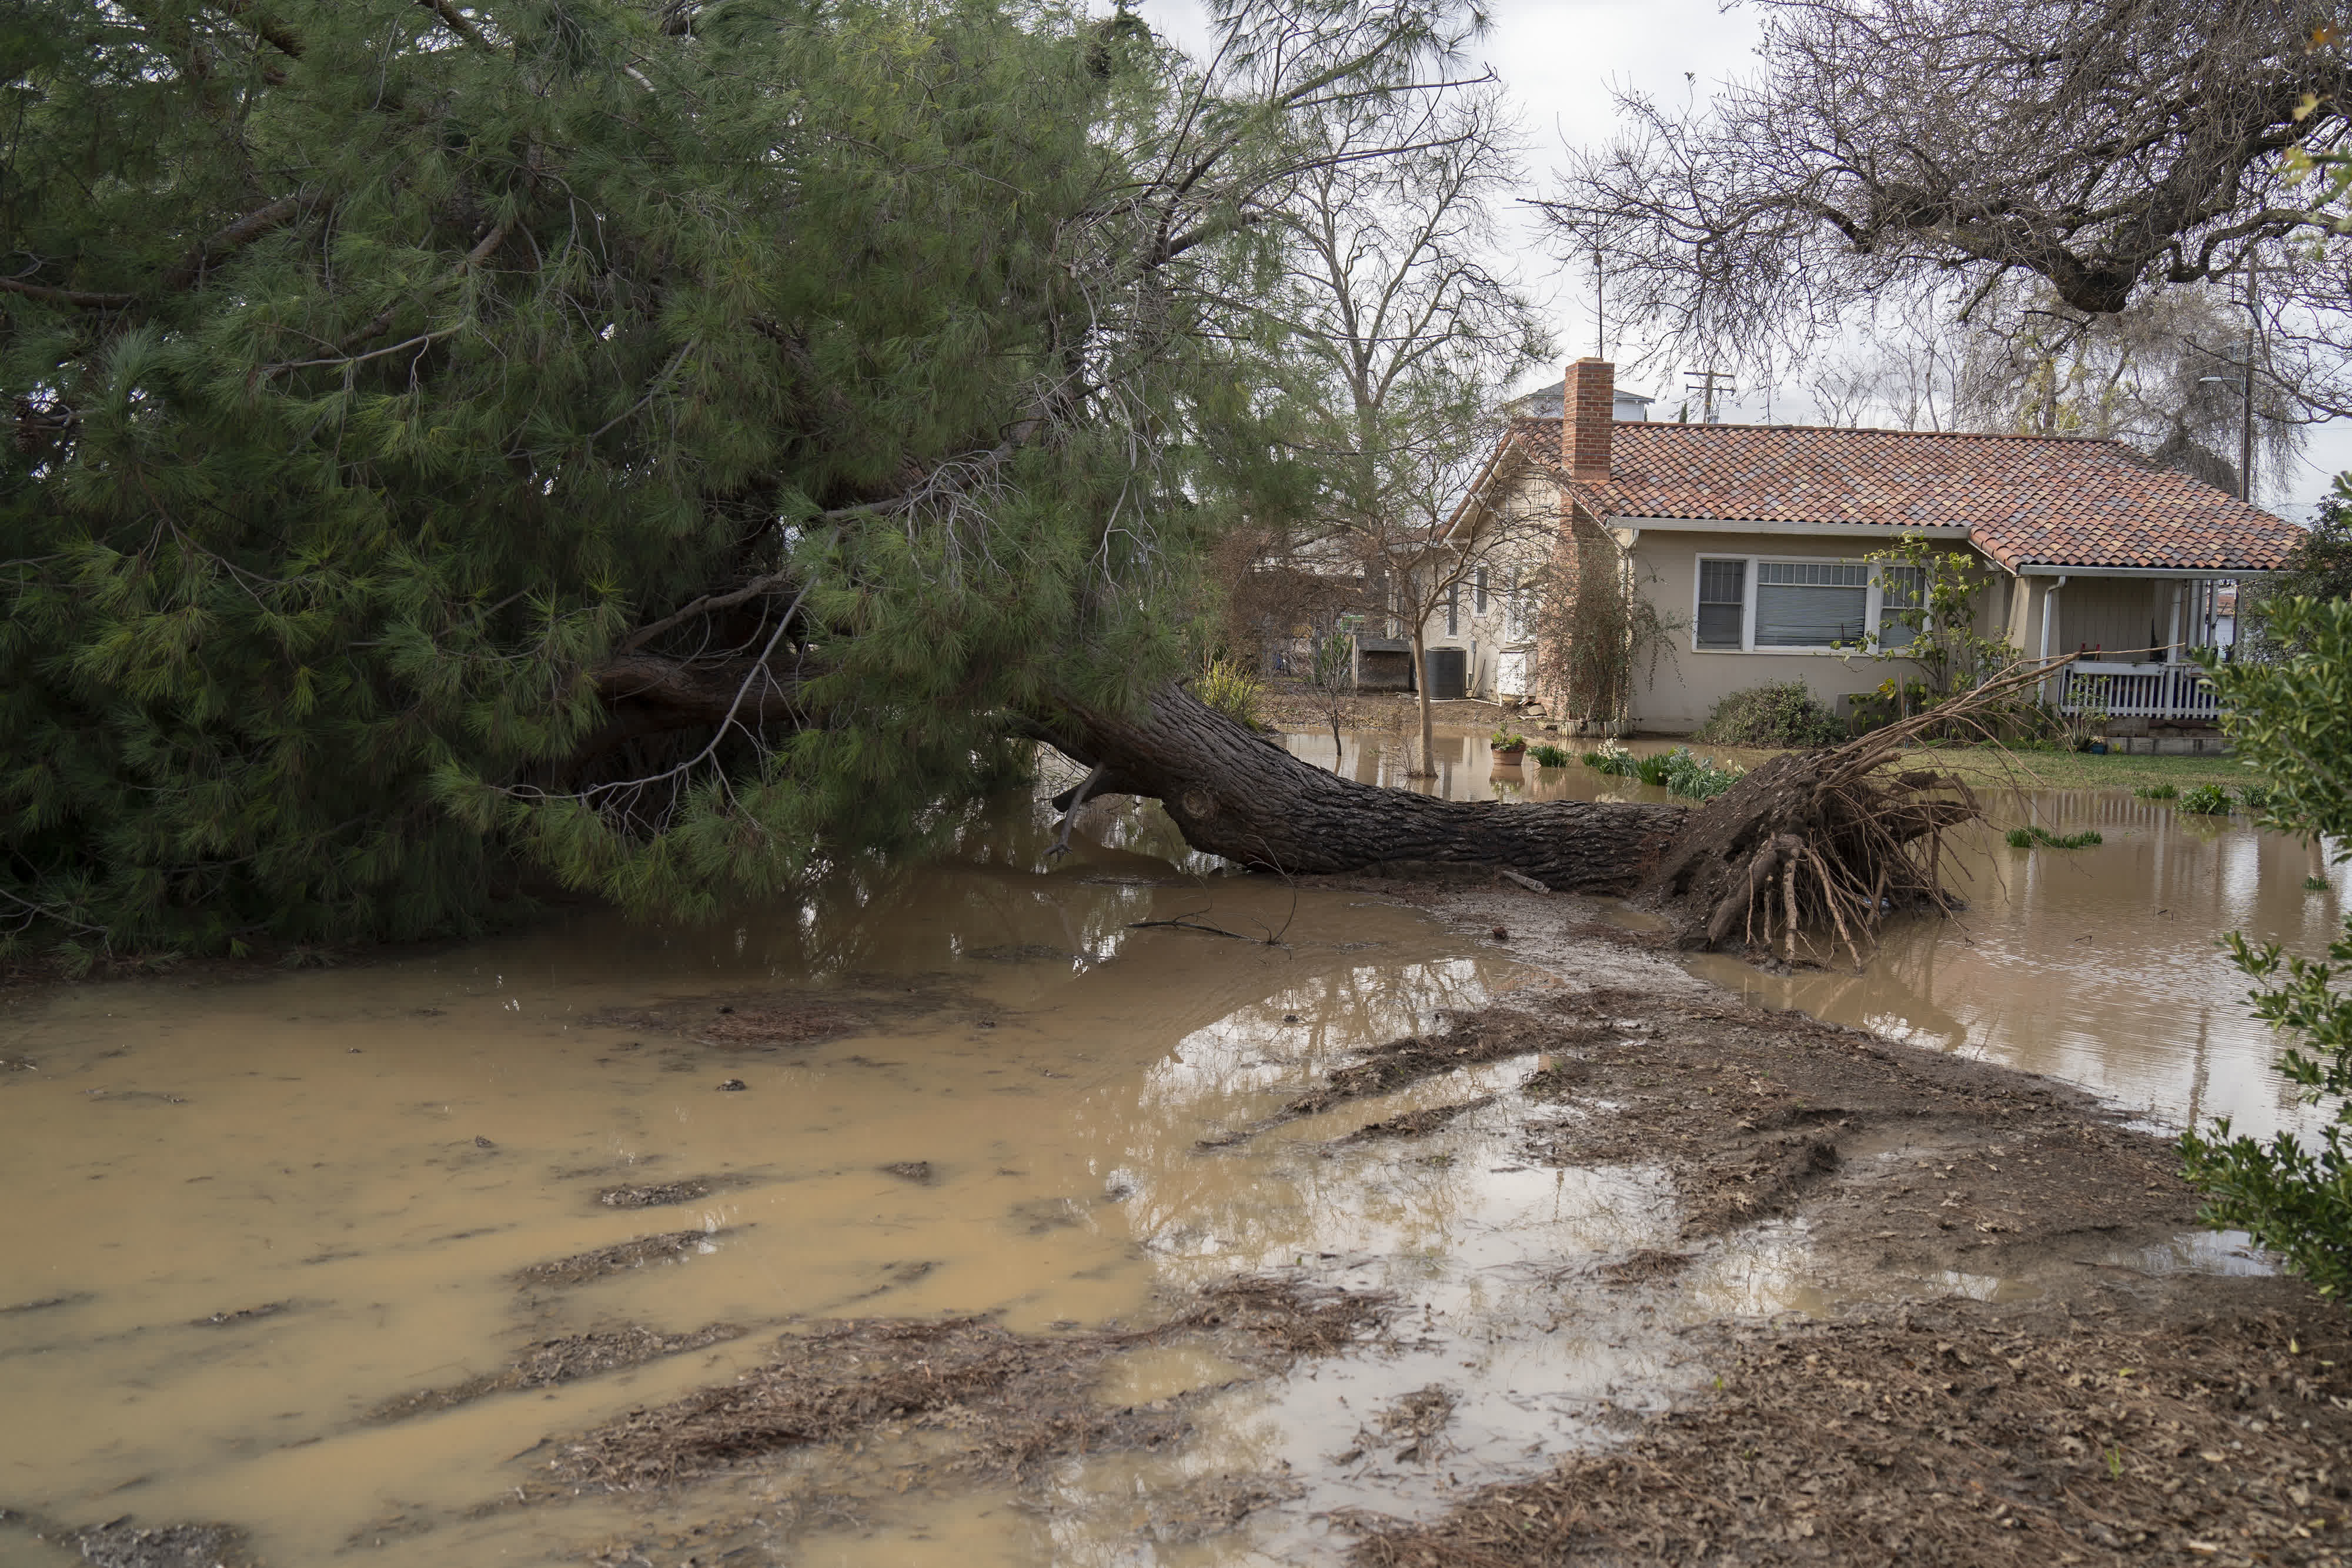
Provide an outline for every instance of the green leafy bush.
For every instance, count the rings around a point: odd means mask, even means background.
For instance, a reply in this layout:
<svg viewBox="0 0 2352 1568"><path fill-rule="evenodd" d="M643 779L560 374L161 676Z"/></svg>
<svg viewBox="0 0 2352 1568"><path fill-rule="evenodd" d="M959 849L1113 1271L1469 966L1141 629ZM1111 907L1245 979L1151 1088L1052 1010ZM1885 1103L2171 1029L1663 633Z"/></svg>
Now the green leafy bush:
<svg viewBox="0 0 2352 1568"><path fill-rule="evenodd" d="M2236 797L2239 806L2250 813L2264 812L2272 803L2273 792L2267 785L2255 784L2242 787L2237 790Z"/></svg>
<svg viewBox="0 0 2352 1568"><path fill-rule="evenodd" d="M1260 714L1265 687L1254 674L1224 659L1211 662L1195 683L1195 694L1209 706L1243 726L1255 729L1265 727Z"/></svg>
<svg viewBox="0 0 2352 1568"><path fill-rule="evenodd" d="M1507 725L1496 727L1490 737L1490 745L1493 749L1507 750L1524 748L1527 745L1526 737Z"/></svg>
<svg viewBox="0 0 2352 1568"><path fill-rule="evenodd" d="M1890 676L1872 692L1855 695L1848 698L1852 712L1851 729L1859 732L1874 729L1928 708L1937 700L1935 692L1922 680L1899 681Z"/></svg>
<svg viewBox="0 0 2352 1568"><path fill-rule="evenodd" d="M2168 800L2177 799L2179 793L2177 786L2168 783L2138 786L2134 790L2134 794L2139 798L2153 800Z"/></svg>
<svg viewBox="0 0 2352 1568"><path fill-rule="evenodd" d="M2253 981L2252 1013L2295 1041L2276 1065L2303 1103L2333 1107L2315 1148L2284 1133L2266 1143L2233 1132L2226 1117L2184 1135L2186 1176L2206 1195L2201 1218L2213 1226L2242 1228L2327 1295L2352 1291L2352 1150L2345 1143L2352 1120L2352 998L2336 983L2352 963L2352 918L2347 918L2323 961L2285 956L2275 943L2256 947L2234 932L2226 939L2234 964ZM2352 602L2294 597L2266 606L2263 630L2271 646L2293 651L2282 660L2208 666L2221 698L2223 724L2242 755L2270 779L2269 820L2332 842L2336 860L2352 859Z"/></svg>
<svg viewBox="0 0 2352 1568"><path fill-rule="evenodd" d="M2179 796L2179 808L2181 811L2202 815L2225 815L2231 810L2232 800L2230 790L2219 785L2203 783Z"/></svg>
<svg viewBox="0 0 2352 1568"><path fill-rule="evenodd" d="M2039 847L2071 850L2103 844L2103 835L2095 830L2087 830L2073 834L2056 835L2037 825L2011 829L2005 837L2011 848L2025 849Z"/></svg>
<svg viewBox="0 0 2352 1568"><path fill-rule="evenodd" d="M1538 743L1529 748L1530 754L1540 768L1564 768L1576 758L1564 747L1549 743Z"/></svg>
<svg viewBox="0 0 2352 1568"><path fill-rule="evenodd" d="M1746 769L1717 765L1692 753L1687 747L1679 747L1669 753L1638 756L1619 747L1608 747L1583 755L1585 765L1612 776L1627 777L1690 799L1706 800L1725 792L1745 776Z"/></svg>
<svg viewBox="0 0 2352 1568"><path fill-rule="evenodd" d="M1767 684L1736 692L1720 700L1695 737L1709 744L1789 747L1804 747L1834 745L1849 737L1849 728L1830 706L1820 701L1802 679Z"/></svg>

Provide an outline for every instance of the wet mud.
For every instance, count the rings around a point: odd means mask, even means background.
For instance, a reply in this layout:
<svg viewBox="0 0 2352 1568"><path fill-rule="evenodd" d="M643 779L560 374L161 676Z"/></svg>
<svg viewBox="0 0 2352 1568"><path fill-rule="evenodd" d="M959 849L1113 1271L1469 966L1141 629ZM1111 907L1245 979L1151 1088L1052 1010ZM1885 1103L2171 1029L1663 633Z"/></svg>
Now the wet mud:
<svg viewBox="0 0 2352 1568"><path fill-rule="evenodd" d="M25 1263L0 1291L1 1437L0 1562L172 1550L229 1520L220 1548L268 1563L900 1565L1243 1568L1286 1563L1945 1562L2322 1561L2337 1538L2342 1351L2302 1288L2193 1222L2164 1136L2068 1084L1748 1002L1690 977L1605 905L1501 887L1227 878L1189 858L1153 813L1089 803L1070 860L1052 862L1048 814L978 819L961 855L689 933L583 925L404 963L220 988L152 982L0 998L0 1046L34 1066L0 1075L0 1253ZM1178 921L1286 933L1277 945L1217 940ZM1951 1552L1921 1542L1949 1514Z"/></svg>
<svg viewBox="0 0 2352 1568"><path fill-rule="evenodd" d="M383 1402L362 1417L366 1424L383 1425L455 1407L495 1395L551 1386L602 1375L739 1338L746 1332L738 1325L719 1323L685 1333L668 1334L638 1324L556 1337L533 1343L509 1367L448 1385L414 1391Z"/></svg>
<svg viewBox="0 0 2352 1568"><path fill-rule="evenodd" d="M512 1280L522 1289L560 1289L578 1286L614 1275L658 1264L673 1262L710 1250L730 1231L725 1228L687 1229L646 1236L527 1266L516 1271Z"/></svg>
<svg viewBox="0 0 2352 1568"><path fill-rule="evenodd" d="M676 1486L793 1449L826 1444L907 1448L898 1468L935 1486L951 1476L1024 1478L1049 1460L1081 1452L1096 1455L1173 1443L1188 1430L1181 1400L1114 1406L1097 1397L1105 1361L1117 1354L1188 1334L1214 1334L1221 1350L1270 1370L1306 1355L1332 1354L1382 1324L1394 1304L1384 1293L1335 1290L1289 1277L1234 1280L1209 1288L1187 1312L1145 1329L1023 1334L984 1319L852 1321L784 1337L774 1359L715 1386L553 1444L552 1486L614 1492Z"/></svg>
<svg viewBox="0 0 2352 1568"><path fill-rule="evenodd" d="M1926 1563L1960 1568L2165 1563L2333 1564L2346 1561L2345 1513L2352 1509L2352 1342L2340 1309L2260 1281L2204 1281L2193 1307L2105 1280L2072 1300L2069 1312L1956 1300L1764 1331L1717 1331L1706 1336L1721 1369L1719 1389L1640 1429L1622 1449L1574 1457L1543 1478L1486 1488L1433 1526L1401 1528L1367 1517L1354 1562L1373 1568L1645 1563L1772 1564Z"/></svg>

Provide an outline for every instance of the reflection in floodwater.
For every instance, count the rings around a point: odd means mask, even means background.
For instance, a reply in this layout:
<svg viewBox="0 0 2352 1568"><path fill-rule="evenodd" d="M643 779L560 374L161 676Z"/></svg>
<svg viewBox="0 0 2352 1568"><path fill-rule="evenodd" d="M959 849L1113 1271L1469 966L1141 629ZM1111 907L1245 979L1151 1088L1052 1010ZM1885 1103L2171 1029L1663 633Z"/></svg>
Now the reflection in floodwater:
<svg viewBox="0 0 2352 1568"><path fill-rule="evenodd" d="M1270 879L1202 874L1155 808L1091 806L1072 855L1049 862L1050 818L1022 800L949 825L950 854L924 864L844 863L813 894L692 929L634 926L597 915L372 967L221 984L162 979L61 990L8 1007L0 1074L0 1502L67 1521L225 1519L247 1527L268 1562L408 1563L580 1562L602 1542L774 1505L775 1476L715 1483L677 1498L498 1507L546 1466L545 1439L731 1376L790 1320L987 1312L1024 1333L1062 1322L1152 1322L1199 1282L1276 1267L1399 1294L1394 1353L1305 1364L1294 1377L1248 1383L1181 1344L1139 1351L1112 1375L1136 1396L1211 1387L1182 1453L1073 1462L1045 1512L992 1495L911 1495L846 1537L824 1535L795 1561L1139 1563L1132 1509L1202 1477L1269 1477L1281 1500L1240 1535L1180 1552L1195 1563L1325 1551L1318 1513L1349 1504L1433 1506L1442 1488L1588 1436L1612 1406L1654 1406L1677 1382L1672 1330L1627 1301L1585 1301L1598 1258L1673 1239L1678 1217L1655 1173L1534 1170L1477 1114L1409 1144L1335 1143L1365 1121L1505 1086L1529 1064L1500 1062L1203 1150L1202 1138L1259 1125L1325 1066L1537 977L1410 910ZM483 1386L533 1343L635 1324L676 1336L723 1323L746 1332L629 1371L501 1392L389 1423L370 1415L418 1392ZM1694 1267L1693 1311L1803 1304L1801 1238L1722 1247ZM1385 1402L1437 1384L1456 1400L1443 1464L1348 1448ZM583 1281L517 1270L659 1235L656 1260ZM597 1198L615 1187L676 1190L685 1201L635 1211ZM1135 924L1189 915L1281 946ZM761 1045L760 1029L814 1016L817 1043ZM0 1526L0 1560L45 1550Z"/></svg>
<svg viewBox="0 0 2352 1568"><path fill-rule="evenodd" d="M1962 851L1969 909L1950 921L1914 918L1895 924L1862 975L1803 972L1776 978L1725 959L1701 961L1705 977L1769 1002L2085 1085L2172 1127L2219 1115L2256 1134L2314 1124L2272 1067L2281 1043L2246 1010L2247 983L2217 944L2230 929L2305 954L2323 951L2347 908L2347 867L2335 867L2326 892L2305 891L2315 859L2305 843L2254 829L2244 818L2206 821L2118 791L2030 796L2022 806L2057 834L2096 828L2105 841L2084 851L2012 851L1991 831L1971 833Z"/></svg>
<svg viewBox="0 0 2352 1568"><path fill-rule="evenodd" d="M844 863L814 894L687 930L592 917L353 970L193 986L169 977L16 998L0 1019L0 1502L67 1521L228 1519L251 1530L267 1562L409 1564L645 1561L603 1544L702 1531L727 1518L783 1518L788 1559L829 1564L1233 1564L1328 1558L1331 1510L1429 1511L1450 1492L1606 1432L1619 1411L1654 1409L1699 1376L1675 1329L1699 1317L1824 1307L1801 1224L1769 1223L1700 1249L1670 1293L1596 1289L1601 1261L1677 1240L1680 1216L1659 1171L1530 1168L1498 1107L1409 1141L1340 1142L1362 1124L1509 1088L1531 1063L1503 1061L1269 1126L1277 1107L1348 1055L1515 987L1556 984L1409 911L1343 893L1217 874L1151 807L1090 804L1069 858L1049 862L1050 819L1021 800L948 823L944 859ZM730 1377L793 1320L989 1312L1014 1330L1153 1320L1201 1282L1274 1268L1398 1297L1384 1345L1264 1380L1186 1343L1140 1347L1109 1370L1102 1396L1133 1403L1191 1393L1193 1437L1173 1454L1093 1456L1055 1469L1044 1500L985 1490L935 1494L868 1472L853 1528L783 1496L883 1460L828 1455L663 1498L501 1506L547 1467L546 1439ZM1836 1015L1886 1019L2161 1103L2188 1060L2203 1106L2234 1110L2263 1084L2226 993L2210 998L2203 1056L2163 1044L2203 934L2227 923L2286 932L2277 846L2235 829L2199 830L2152 810L2099 817L2109 847L2077 861L1986 852L1969 923L1900 934L1872 977L1728 977ZM727 1323L744 1334L613 1375L499 1393L399 1422L368 1416L404 1395L467 1386L553 1337L638 1324L674 1336ZM524 1266L691 1231L654 1262L569 1285L516 1281ZM1425 1448L1381 1440L1382 1413L1438 1389L1453 1416ZM1234 1533L1168 1514L1174 1498L1213 1523L1243 1492L1266 1502ZM761 1043L761 1019L821 1017L807 1043ZM620 1186L692 1195L635 1212L597 1199ZM2141 1011L2079 994L2101 960ZM1139 925L1186 915L1277 944ZM2161 877L2161 915L2102 905ZM1485 789L1483 737L1468 737L1456 780ZM0 1529L0 1561L49 1562L30 1541ZM1579 770L1542 788L1642 789ZM1874 1289L1972 1288L1974 1282L1885 1280Z"/></svg>
<svg viewBox="0 0 2352 1568"><path fill-rule="evenodd" d="M2314 1124L2271 1066L2280 1046L2244 1008L2247 983L2216 944L2230 929L2308 955L2321 954L2352 905L2352 867L2331 865L2307 842L2256 830L2246 817L2200 818L2116 790L1988 793L1992 830L1970 832L1960 844L1961 889L1970 906L1957 918L1898 920L1861 975L1836 969L1774 977L1720 955L1691 961L1703 977L1764 1002L2082 1084L2170 1126L2221 1114L2257 1135ZM1491 768L1483 734L1460 732L1440 738L1443 791L1454 797L1671 800L1665 792L1583 768ZM1351 735L1348 763L1357 777L1402 783L1402 737ZM2095 828L2105 841L2086 851L2010 850L1999 831L2030 821L2061 834ZM1291 736L1293 753L1328 765L1329 737ZM2326 881L2326 891L2306 891L2310 876Z"/></svg>

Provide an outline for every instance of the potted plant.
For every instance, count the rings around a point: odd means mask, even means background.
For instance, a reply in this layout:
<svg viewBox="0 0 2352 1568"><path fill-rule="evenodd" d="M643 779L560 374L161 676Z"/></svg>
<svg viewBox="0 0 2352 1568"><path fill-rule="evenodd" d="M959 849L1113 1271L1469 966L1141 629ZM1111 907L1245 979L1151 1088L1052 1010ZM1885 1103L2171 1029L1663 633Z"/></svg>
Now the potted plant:
<svg viewBox="0 0 2352 1568"><path fill-rule="evenodd" d="M1516 766L1521 763L1525 756L1528 743L1525 737L1506 725L1496 727L1489 740L1493 762L1499 766Z"/></svg>

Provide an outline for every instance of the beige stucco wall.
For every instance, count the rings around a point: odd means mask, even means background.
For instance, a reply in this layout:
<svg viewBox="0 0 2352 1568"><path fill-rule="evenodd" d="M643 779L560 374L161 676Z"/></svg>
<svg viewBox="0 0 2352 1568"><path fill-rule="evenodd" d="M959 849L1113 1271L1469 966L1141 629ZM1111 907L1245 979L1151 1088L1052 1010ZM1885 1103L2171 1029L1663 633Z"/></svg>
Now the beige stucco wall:
<svg viewBox="0 0 2352 1568"><path fill-rule="evenodd" d="M1771 682L1803 680L1818 698L1835 706L1843 695L1871 691L1891 677L1916 678L1916 666L1898 658L1880 659L1811 652L1738 653L1697 650L1694 629L1698 558L1704 555L1774 557L1861 561L1868 552L1886 548L1883 531L1849 538L1840 536L1648 531L1640 535L1630 551L1641 587L1675 629L1668 652L1638 681L1633 716L1639 732L1679 736L1698 728L1720 700L1734 692ZM2011 607L2002 573L1979 601L1986 630L1994 631L2006 622Z"/></svg>

